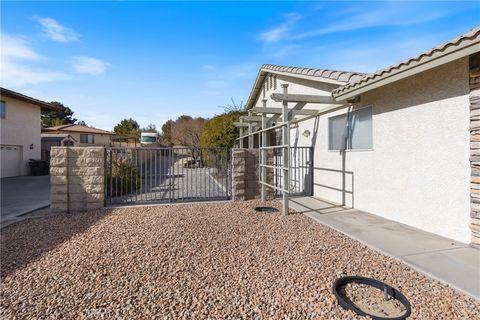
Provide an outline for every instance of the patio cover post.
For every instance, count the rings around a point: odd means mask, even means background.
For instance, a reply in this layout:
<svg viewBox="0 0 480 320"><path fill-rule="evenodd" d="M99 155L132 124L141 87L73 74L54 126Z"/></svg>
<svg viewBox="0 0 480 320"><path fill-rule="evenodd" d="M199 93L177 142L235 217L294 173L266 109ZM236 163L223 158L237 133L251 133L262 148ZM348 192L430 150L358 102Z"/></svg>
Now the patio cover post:
<svg viewBox="0 0 480 320"><path fill-rule="evenodd" d="M253 131L253 128L252 121L248 121L248 148L251 149L253 148L254 142L254 136L252 135ZM250 116L252 116L252 112L250 109L248 112L249 117Z"/></svg>
<svg viewBox="0 0 480 320"><path fill-rule="evenodd" d="M243 148L243 137L244 133L243 126L241 126L239 127L240 139L239 144L239 148ZM241 123L244 121L240 118L239 121Z"/></svg>
<svg viewBox="0 0 480 320"><path fill-rule="evenodd" d="M282 129L282 144L285 146L282 148L283 154L283 187L284 191L282 192L283 196L283 214L288 216L289 204L289 173L290 175L289 168L290 142L289 135L290 126L288 105L288 101L283 100L282 103L282 117L285 124ZM284 96L288 94L288 84L282 84L283 92Z"/></svg>
<svg viewBox="0 0 480 320"><path fill-rule="evenodd" d="M264 181L261 185L261 199L262 201L266 201L266 185L263 183L267 183L267 171L265 166L267 163L266 159L267 154L267 150L263 148L268 146L267 139L267 133L266 131L262 131L261 135L261 139L260 158L260 173L261 181ZM262 113L262 130L266 129L267 125L267 118L266 113ZM262 102L264 108L266 108L267 99L263 99Z"/></svg>

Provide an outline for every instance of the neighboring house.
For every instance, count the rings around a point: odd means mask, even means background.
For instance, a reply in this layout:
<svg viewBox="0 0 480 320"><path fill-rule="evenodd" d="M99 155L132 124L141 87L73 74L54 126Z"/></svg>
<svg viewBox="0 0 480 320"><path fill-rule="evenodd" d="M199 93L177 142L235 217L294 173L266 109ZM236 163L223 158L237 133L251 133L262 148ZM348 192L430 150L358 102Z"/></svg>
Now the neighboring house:
<svg viewBox="0 0 480 320"><path fill-rule="evenodd" d="M52 146L74 146L78 144L78 141L74 137L69 134L59 134L41 133L41 160L46 160L49 164L50 160L50 150Z"/></svg>
<svg viewBox="0 0 480 320"><path fill-rule="evenodd" d="M29 173L28 159L40 159L41 155L41 110L59 110L59 108L48 103L4 88L0 88L0 100L1 136L0 140L1 144L1 178L30 174Z"/></svg>
<svg viewBox="0 0 480 320"><path fill-rule="evenodd" d="M68 125L54 126L56 127L43 128L42 131L45 134L54 134L63 135L67 134L71 136L75 142L74 146L99 146L110 147L112 138L115 133L91 127L75 124L66 124Z"/></svg>
<svg viewBox="0 0 480 320"><path fill-rule="evenodd" d="M310 146L314 148L313 193L316 197L362 210L462 242L480 244L480 134L480 91L480 27L461 36L413 58L371 74L267 65L261 67L246 106L247 110L253 107L282 107L282 102L272 100L271 93L282 93L282 85L287 84L288 94L316 95L334 99L332 103L306 103L303 109L319 110L315 116L298 116L290 122L290 146ZM296 102L288 102L289 109L295 106Z"/></svg>

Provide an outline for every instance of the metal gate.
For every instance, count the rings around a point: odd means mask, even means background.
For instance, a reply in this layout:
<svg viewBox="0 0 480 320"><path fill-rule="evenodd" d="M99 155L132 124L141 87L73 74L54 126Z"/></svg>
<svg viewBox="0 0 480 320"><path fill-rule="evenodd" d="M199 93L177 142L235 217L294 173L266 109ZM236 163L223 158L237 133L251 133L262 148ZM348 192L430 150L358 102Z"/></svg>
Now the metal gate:
<svg viewBox="0 0 480 320"><path fill-rule="evenodd" d="M230 150L226 148L191 148L187 147L159 148L147 147L143 148L113 148L107 149L106 158L106 201L108 205L159 203L228 200L231 196Z"/></svg>
<svg viewBox="0 0 480 320"><path fill-rule="evenodd" d="M313 147L290 147L289 170L290 178L289 176L290 185L288 191L290 196L313 196ZM274 149L273 157L274 166L277 168L283 167L283 150L279 149ZM276 187L283 189L283 170L280 169L274 169L274 182ZM275 195L279 196L283 193L276 188Z"/></svg>

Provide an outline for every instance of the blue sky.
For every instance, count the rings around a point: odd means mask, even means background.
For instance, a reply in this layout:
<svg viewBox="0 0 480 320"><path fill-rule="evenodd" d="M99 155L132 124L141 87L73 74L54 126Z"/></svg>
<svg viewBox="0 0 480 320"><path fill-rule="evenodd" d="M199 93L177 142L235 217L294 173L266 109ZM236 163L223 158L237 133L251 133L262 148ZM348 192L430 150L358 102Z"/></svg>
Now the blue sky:
<svg viewBox="0 0 480 320"><path fill-rule="evenodd" d="M1 85L46 101L57 100L72 108L76 117L90 125L109 130L123 118L133 117L143 126L153 123L159 127L167 120L183 114L208 117L223 111L219 106L226 105L232 97L238 103L247 99L260 66L265 63L311 67L351 71L372 72L398 62L453 38L480 24L480 2L196 2L7 2L1 1Z"/></svg>

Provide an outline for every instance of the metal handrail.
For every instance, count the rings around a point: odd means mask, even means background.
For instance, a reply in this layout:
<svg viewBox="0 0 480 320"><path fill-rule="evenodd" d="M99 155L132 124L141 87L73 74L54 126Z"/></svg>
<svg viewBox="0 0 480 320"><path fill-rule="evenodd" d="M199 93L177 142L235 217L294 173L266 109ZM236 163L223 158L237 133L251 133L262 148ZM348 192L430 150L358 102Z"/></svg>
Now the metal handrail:
<svg viewBox="0 0 480 320"><path fill-rule="evenodd" d="M283 188L274 186L265 182L260 181L259 180L260 184L262 184L273 189L281 191L287 194L289 194L290 191L287 191L284 189Z"/></svg>
<svg viewBox="0 0 480 320"><path fill-rule="evenodd" d="M276 146L271 146L259 147L258 149L262 150L263 149L274 149L287 148L290 146L286 145L280 145Z"/></svg>
<svg viewBox="0 0 480 320"><path fill-rule="evenodd" d="M286 167L280 166L269 165L259 164L259 166L272 169L279 170L283 170L287 171L291 169Z"/></svg>

